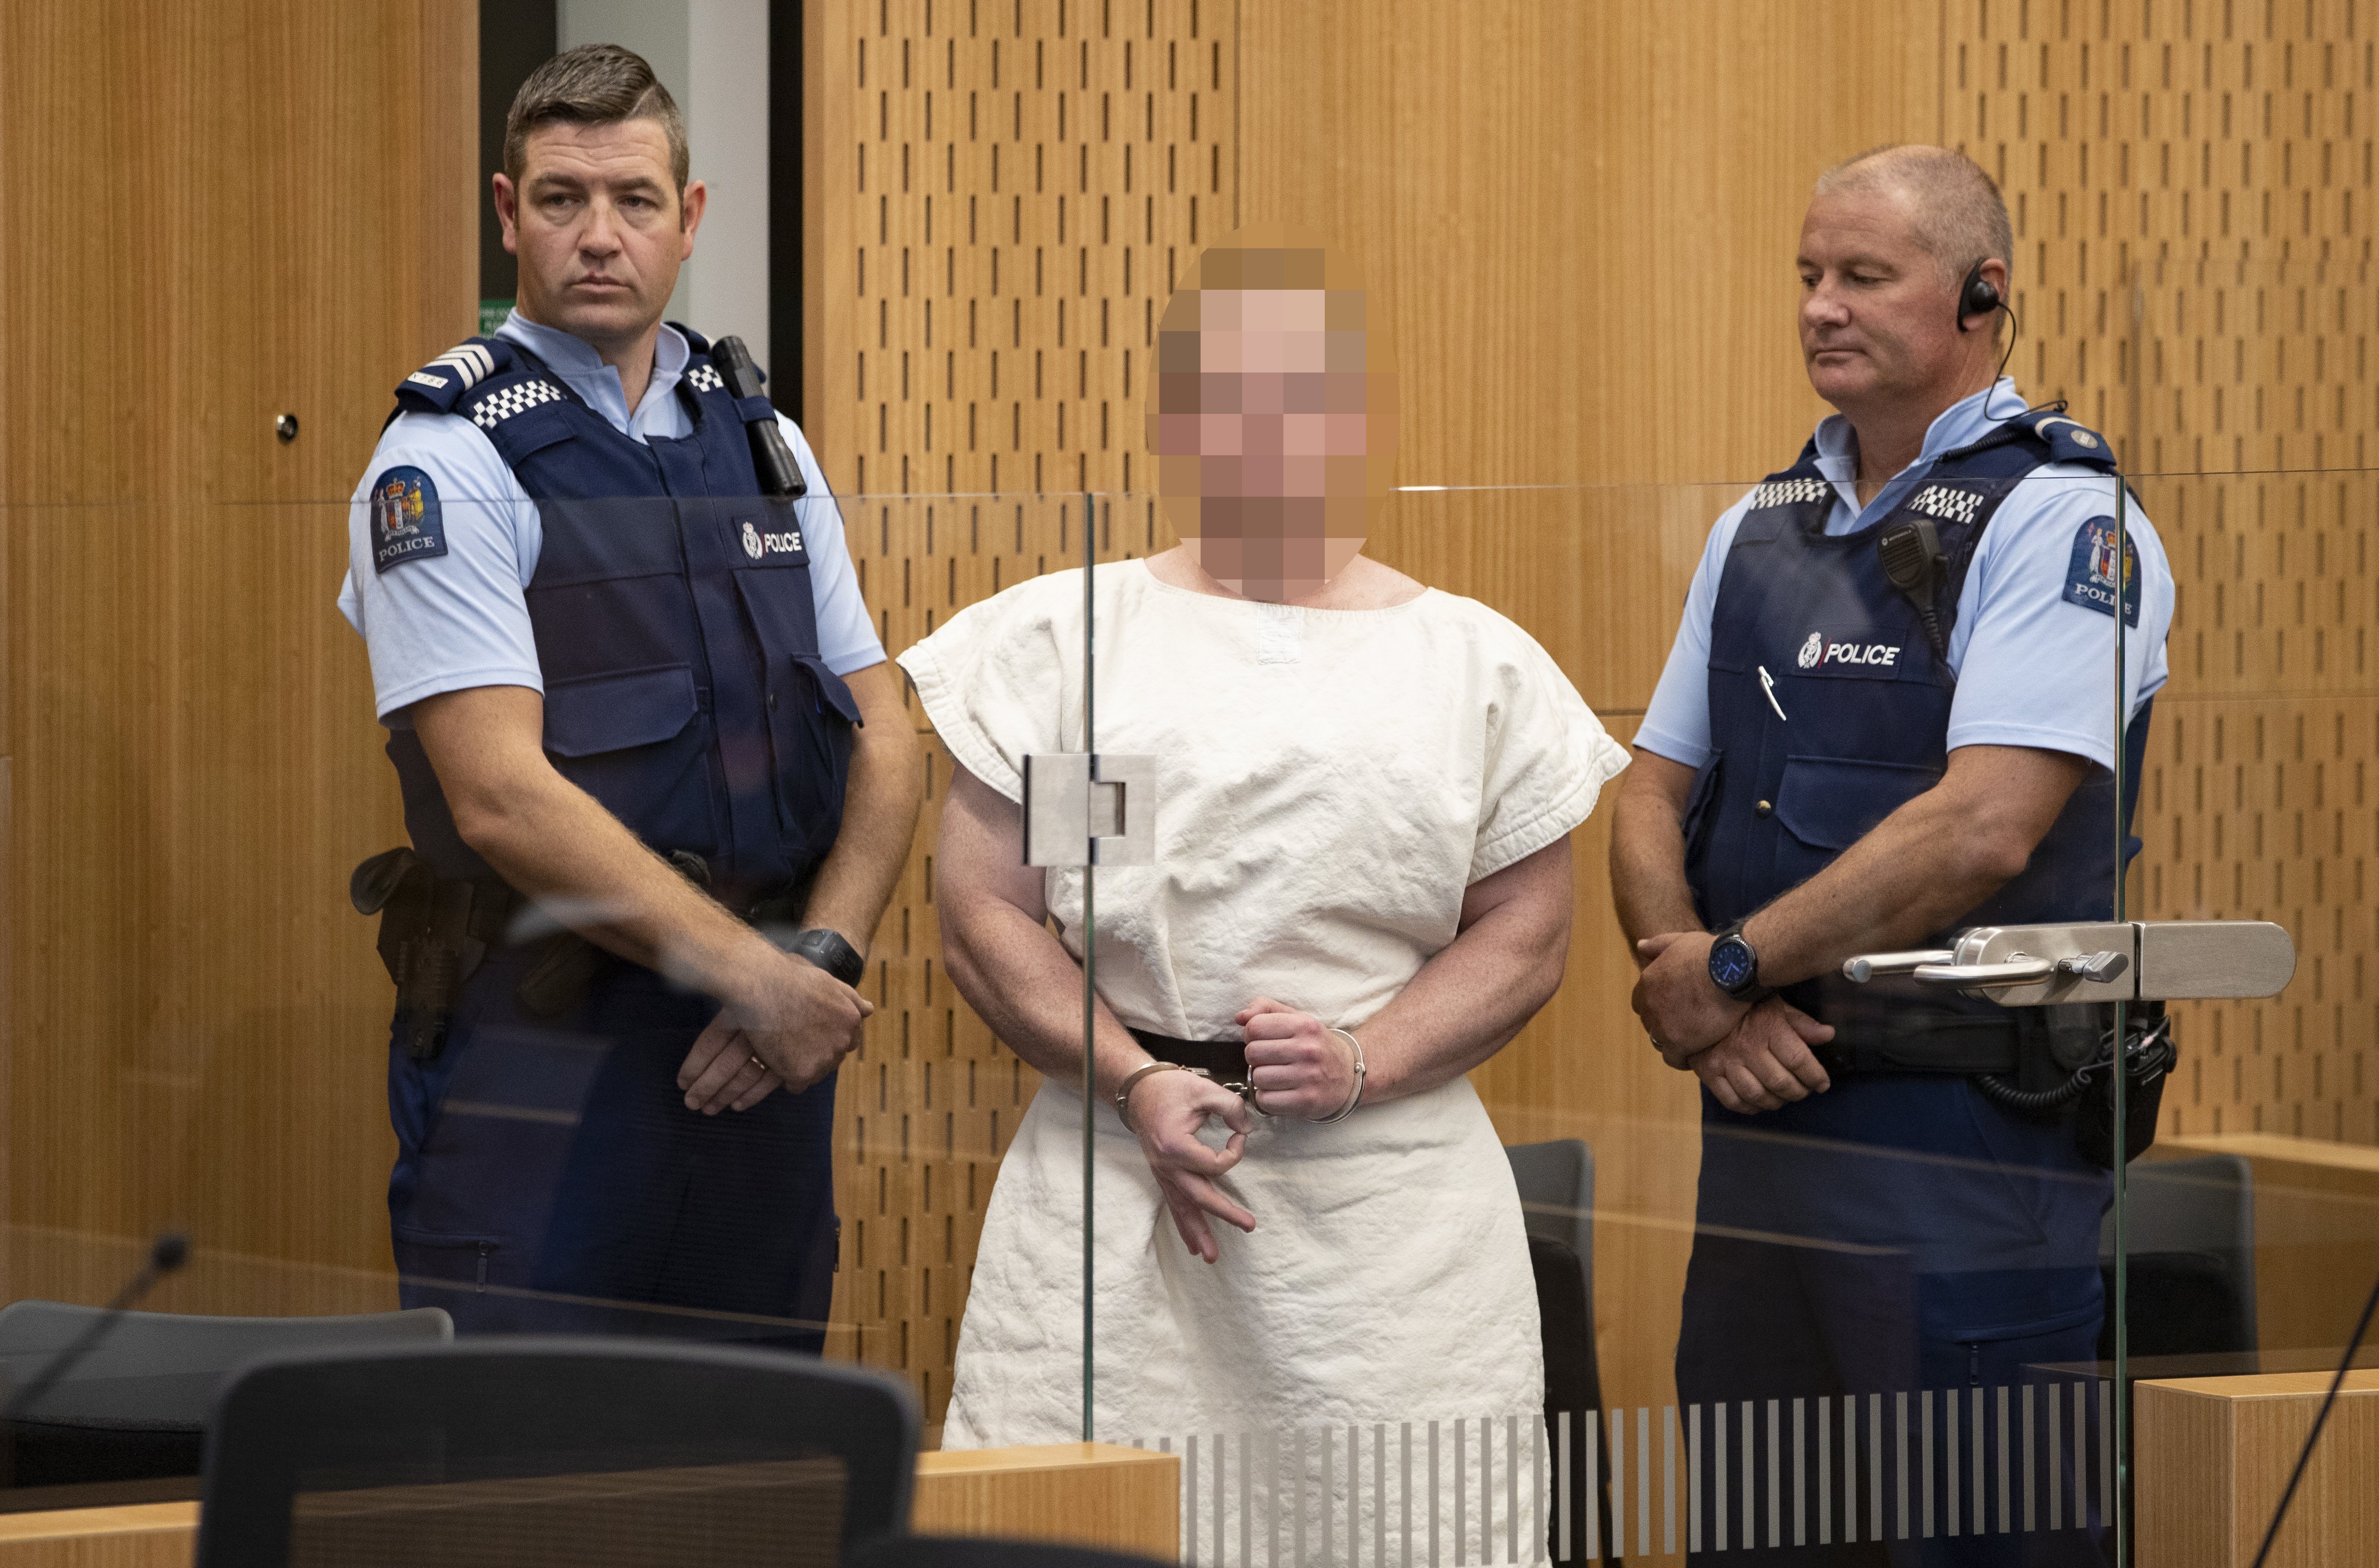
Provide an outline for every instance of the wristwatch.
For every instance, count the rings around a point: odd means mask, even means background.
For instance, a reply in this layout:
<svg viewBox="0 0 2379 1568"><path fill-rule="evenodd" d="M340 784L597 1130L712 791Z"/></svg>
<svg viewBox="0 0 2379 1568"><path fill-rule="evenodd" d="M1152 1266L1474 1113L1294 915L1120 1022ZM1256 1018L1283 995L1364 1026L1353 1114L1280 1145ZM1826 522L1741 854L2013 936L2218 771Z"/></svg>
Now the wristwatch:
<svg viewBox="0 0 2379 1568"><path fill-rule="evenodd" d="M865 959L839 933L827 928L807 928L800 931L783 944L784 951L807 960L846 985L856 988L865 973Z"/></svg>
<svg viewBox="0 0 2379 1568"><path fill-rule="evenodd" d="M1720 930L1709 952L1708 964L1711 981L1733 1000L1753 1005L1773 995L1772 989L1761 983L1758 978L1758 960L1757 951L1741 934L1744 922L1737 920Z"/></svg>

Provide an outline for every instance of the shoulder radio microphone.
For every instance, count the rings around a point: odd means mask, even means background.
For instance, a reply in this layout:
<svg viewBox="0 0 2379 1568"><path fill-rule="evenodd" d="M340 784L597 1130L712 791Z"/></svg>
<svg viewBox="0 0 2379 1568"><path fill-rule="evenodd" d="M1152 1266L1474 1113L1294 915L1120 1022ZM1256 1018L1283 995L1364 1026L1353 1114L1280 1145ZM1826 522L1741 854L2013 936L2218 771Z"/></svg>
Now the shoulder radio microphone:
<svg viewBox="0 0 2379 1568"><path fill-rule="evenodd" d="M806 485L793 453L772 410L744 420L754 463L763 494L778 499L795 500L806 495ZM714 342L709 356L730 395L741 402L763 397L761 372L741 338L728 335Z"/></svg>

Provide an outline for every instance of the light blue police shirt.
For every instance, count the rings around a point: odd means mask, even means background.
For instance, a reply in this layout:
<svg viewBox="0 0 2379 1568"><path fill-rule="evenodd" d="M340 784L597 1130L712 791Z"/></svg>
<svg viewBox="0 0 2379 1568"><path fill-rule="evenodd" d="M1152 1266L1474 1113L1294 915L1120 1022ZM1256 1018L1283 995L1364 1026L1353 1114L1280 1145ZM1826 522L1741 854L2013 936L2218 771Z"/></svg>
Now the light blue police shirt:
<svg viewBox="0 0 2379 1568"><path fill-rule="evenodd" d="M407 706L445 692L501 683L544 692L525 593L539 561L543 536L539 511L483 431L469 417L407 411L386 428L350 506L350 567L337 599L341 612L368 642L379 718L392 728L408 727ZM591 346L563 332L525 320L515 309L495 335L525 347L616 428L639 441L690 434L692 418L674 391L691 357L686 338L666 324L658 335L653 373L641 403L631 416L619 374ZM879 663L886 657L861 594L834 498L804 437L792 421L778 416L808 488L800 507L823 661L839 676ZM432 477L442 507L447 553L374 571L368 496L373 477L397 464L417 466Z"/></svg>
<svg viewBox="0 0 2379 1568"><path fill-rule="evenodd" d="M1961 591L1946 661L1958 679L1947 733L1948 749L1980 744L2030 747L2078 754L2111 769L2114 763L2114 614L2068 597L2079 537L2091 521L2114 515L2117 479L2074 464L2050 464L2032 471L2001 504L1985 531ZM1717 519L1688 591L1681 625L1634 744L1697 769L1711 755L1707 677L1712 615L1726 559L1750 500L1748 493ZM1916 460L1891 479L1863 511L1856 501L1856 435L1842 415L1830 416L1817 428L1817 468L1837 492L1824 531L1838 536L1872 525L1890 513L1943 454L1971 444L2025 406L2010 378L1946 409L1931 425ZM2141 578L2138 625L2125 625L2125 696L2131 714L2166 683L2166 645L2174 608L2174 582L2160 539L2149 520L2131 505L2123 521L2139 557Z"/></svg>

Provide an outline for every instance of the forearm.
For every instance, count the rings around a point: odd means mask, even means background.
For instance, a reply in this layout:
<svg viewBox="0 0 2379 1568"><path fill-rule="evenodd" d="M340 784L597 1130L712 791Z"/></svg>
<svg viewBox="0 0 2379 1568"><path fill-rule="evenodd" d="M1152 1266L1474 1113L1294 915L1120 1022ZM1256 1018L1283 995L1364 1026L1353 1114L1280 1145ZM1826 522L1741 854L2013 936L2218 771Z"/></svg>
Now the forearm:
<svg viewBox="0 0 2379 1568"><path fill-rule="evenodd" d="M1649 791L1622 791L1614 814L1608 865L1617 916L1633 953L1635 942L1663 933L1702 930L1685 870L1685 843L1681 815L1668 800Z"/></svg>
<svg viewBox="0 0 2379 1568"><path fill-rule="evenodd" d="M1789 983L1828 971L1855 953L1904 949L1948 926L2024 870L2031 853L2084 770L2081 761L2035 753L2017 759L2033 773L2028 788L2001 786L2002 774L1984 771L1938 786L1900 807L1824 870L1751 917L1744 935L1760 955L1761 979L1771 985Z"/></svg>
<svg viewBox="0 0 2379 1568"><path fill-rule="evenodd" d="M1083 976L1081 967L1048 928L1006 900L987 897L955 902L946 896L940 911L948 970L960 995L1001 1040L1045 1078L1080 1086L1082 1079ZM1151 1059L1101 999L1094 1006L1095 1092L1110 1098L1129 1073Z"/></svg>
<svg viewBox="0 0 2379 1568"><path fill-rule="evenodd" d="M511 885L598 946L713 996L727 1000L740 980L782 958L765 939L679 874L589 795L550 771L545 778L523 778L468 818L465 839Z"/></svg>
<svg viewBox="0 0 2379 1568"><path fill-rule="evenodd" d="M1685 872L1685 804L1695 774L1684 765L1638 749L1634 764L1623 778L1613 814L1609 868L1616 913L1636 963L1645 962L1634 944L1653 935L1702 930Z"/></svg>
<svg viewBox="0 0 2379 1568"><path fill-rule="evenodd" d="M878 721L857 730L845 793L841 826L833 849L819 870L803 918L806 925L833 929L864 954L899 879L912 843L922 796L915 736L906 724Z"/></svg>
<svg viewBox="0 0 2379 1568"><path fill-rule="evenodd" d="M1557 912L1515 900L1486 911L1426 964L1389 1004L1359 1029L1367 1068L1364 1103L1382 1104L1435 1088L1483 1063L1509 1042L1557 990L1564 974L1569 941L1569 911L1565 903Z"/></svg>

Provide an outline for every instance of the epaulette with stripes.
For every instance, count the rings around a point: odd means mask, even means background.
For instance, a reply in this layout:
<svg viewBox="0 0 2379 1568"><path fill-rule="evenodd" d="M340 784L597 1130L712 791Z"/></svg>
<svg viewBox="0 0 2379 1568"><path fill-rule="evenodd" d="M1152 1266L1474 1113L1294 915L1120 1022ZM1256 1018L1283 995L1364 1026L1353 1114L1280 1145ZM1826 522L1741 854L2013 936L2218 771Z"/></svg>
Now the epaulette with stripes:
<svg viewBox="0 0 2379 1568"><path fill-rule="evenodd" d="M475 337L441 355L405 378L394 391L400 408L417 412L443 413L457 412L457 404L473 387L513 368L515 360L510 345L495 338Z"/></svg>

